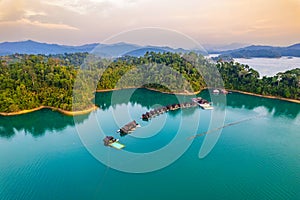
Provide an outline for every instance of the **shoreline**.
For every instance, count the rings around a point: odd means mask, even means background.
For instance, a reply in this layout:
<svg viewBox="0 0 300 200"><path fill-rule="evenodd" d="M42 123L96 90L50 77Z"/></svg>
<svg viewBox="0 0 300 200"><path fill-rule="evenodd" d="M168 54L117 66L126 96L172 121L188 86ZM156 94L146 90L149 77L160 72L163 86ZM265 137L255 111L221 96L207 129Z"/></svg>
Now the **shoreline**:
<svg viewBox="0 0 300 200"><path fill-rule="evenodd" d="M183 95L191 96L194 95L198 94L202 91L208 88L202 88L204 89L194 92L173 92L161 91L157 89L153 88L143 87L127 87L125 88L119 88L109 89L97 90L94 92L99 93L103 92L116 91L126 89L145 89L153 91L158 92L165 94Z"/></svg>
<svg viewBox="0 0 300 200"><path fill-rule="evenodd" d="M0 112L0 116L12 116L25 114L33 112L44 109L50 109L53 111L57 111L61 113L62 114L69 116L74 116L87 114L97 109L98 107L94 104L93 107L83 110L77 111L70 111L64 110L60 108L57 108L49 106L40 106L36 108L25 110L14 112L5 113L7 112ZM159 92L164 94L185 95L190 96L199 94L201 92L206 89L212 89L210 88L205 88L199 91L191 93L180 92L176 93L172 92L164 92L154 88L141 87L139 88L133 87L129 87L127 88L116 88L112 89L96 90L95 93L114 91L126 89L146 89L152 91ZM300 100L286 98L268 95L254 94L256 93L247 92L238 90L226 89L227 91L232 92L248 95L255 96L263 98L273 99L290 102L300 104Z"/></svg>
<svg viewBox="0 0 300 200"><path fill-rule="evenodd" d="M93 107L84 110L78 111L70 111L64 110L60 108L57 108L49 106L40 106L36 108L25 110L14 112L10 112L8 113L4 112L0 112L0 116L13 116L25 114L37 111L44 109L51 109L52 111L56 111L61 113L62 114L69 116L75 116L80 115L87 114L97 109L98 107L95 105L93 105Z"/></svg>
<svg viewBox="0 0 300 200"><path fill-rule="evenodd" d="M281 97L268 95L264 95L248 92L237 90L228 89L228 91L226 88L227 91L243 94L254 96L260 97L263 98L274 99L278 100L291 102L294 103L300 104L300 100L292 99Z"/></svg>
<svg viewBox="0 0 300 200"><path fill-rule="evenodd" d="M147 89L152 91L159 92L164 94L168 94L181 95L185 95L190 96L194 95L199 94L202 90L195 92L190 93L192 92L173 92L159 91L158 89L152 88L148 88L144 87L144 89ZM205 89L204 87L203 91Z"/></svg>
<svg viewBox="0 0 300 200"><path fill-rule="evenodd" d="M237 90L228 89L224 88L226 90L230 92L234 92L238 93L243 94L260 97L263 98L274 99L284 101L286 101L294 103L300 104L300 100L287 98L275 96L269 95L264 95L248 92ZM193 93L187 93L181 92L183 93L164 92L158 90L153 88L148 88L144 87L142 88L147 89L149 90L158 92L168 94L181 95L185 95L189 96L196 95L200 93L204 90L211 90L216 88L211 88L207 87L203 88L203 89ZM129 88L127 89L131 89L133 88ZM115 89L113 90L117 90L119 89ZM125 89L127 88L122 88Z"/></svg>

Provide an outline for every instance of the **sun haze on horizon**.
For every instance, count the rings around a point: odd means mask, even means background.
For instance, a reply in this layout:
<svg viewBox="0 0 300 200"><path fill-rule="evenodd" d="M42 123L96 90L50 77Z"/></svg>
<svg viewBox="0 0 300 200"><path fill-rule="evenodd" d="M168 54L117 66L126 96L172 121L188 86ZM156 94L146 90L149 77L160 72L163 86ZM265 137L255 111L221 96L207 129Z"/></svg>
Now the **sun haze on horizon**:
<svg viewBox="0 0 300 200"><path fill-rule="evenodd" d="M193 38L201 44L226 44L234 42L243 43L279 45L288 45L300 42L300 0L246 0L242 1L232 0L193 0L185 1L175 0L173 1L145 0L54 0L50 1L42 0L0 0L0 18L1 42L8 41L17 41L30 39L44 42L74 45L89 43L100 42L112 36L121 32L144 27L160 27L181 32Z"/></svg>

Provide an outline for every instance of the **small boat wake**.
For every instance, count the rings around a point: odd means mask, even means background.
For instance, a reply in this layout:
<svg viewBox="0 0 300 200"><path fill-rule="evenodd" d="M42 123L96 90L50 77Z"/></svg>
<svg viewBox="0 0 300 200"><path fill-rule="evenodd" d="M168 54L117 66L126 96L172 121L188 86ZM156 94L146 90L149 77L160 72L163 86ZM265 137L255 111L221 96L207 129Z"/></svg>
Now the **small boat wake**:
<svg viewBox="0 0 300 200"><path fill-rule="evenodd" d="M194 139L198 137L204 136L204 135L212 133L220 130L227 127L232 126L245 122L260 118L267 116L265 115L258 115L250 118L248 118L234 122L226 124L225 125L214 129L208 130L208 131L197 134L187 139L191 140Z"/></svg>

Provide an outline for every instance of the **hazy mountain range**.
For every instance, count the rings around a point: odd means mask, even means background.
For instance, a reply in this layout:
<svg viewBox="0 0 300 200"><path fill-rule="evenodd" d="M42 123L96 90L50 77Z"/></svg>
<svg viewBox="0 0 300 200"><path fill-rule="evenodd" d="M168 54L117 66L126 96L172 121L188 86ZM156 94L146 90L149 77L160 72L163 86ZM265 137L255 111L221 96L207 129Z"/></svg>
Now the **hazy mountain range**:
<svg viewBox="0 0 300 200"><path fill-rule="evenodd" d="M261 45L253 45L242 48L225 51L217 52L222 55L221 56L225 57L240 58L251 58L255 57L274 58L278 58L283 56L292 57L300 57L300 42L299 44L295 44L290 46L284 47L263 46Z"/></svg>
<svg viewBox="0 0 300 200"><path fill-rule="evenodd" d="M250 44L244 43L231 43L229 44L203 44L203 46L208 52L212 54L217 53L224 51L232 50L242 48L249 46L250 46Z"/></svg>
<svg viewBox="0 0 300 200"><path fill-rule="evenodd" d="M61 54L65 53L86 52L94 52L99 55L113 57L126 55L135 56L140 56L144 55L147 51L160 52L181 52L183 53L191 51L195 51L204 54L208 53L203 51L193 49L173 48L165 46L143 46L132 44L125 43L107 44L102 44L96 43L77 46L73 46L54 44L42 43L30 40L25 41L15 42L6 42L0 43L0 55L8 55L16 53L23 54ZM291 56L300 57L300 43L285 47L279 47L256 45L250 45L237 43L233 43L228 45L204 45L208 52L209 53L216 53L222 56L237 58L267 57L274 58L285 56Z"/></svg>
<svg viewBox="0 0 300 200"><path fill-rule="evenodd" d="M89 44L78 46L71 46L55 44L42 43L30 40L25 41L15 42L6 42L0 43L0 55L8 55L17 53L22 54L61 54L65 53L86 52L93 52L98 55L112 57L127 55L134 56L143 56L147 51L160 52L187 52L192 50L186 50L181 48L177 49L164 46L143 46L132 44L125 43L107 44L101 44L97 43ZM199 52L204 54L207 52Z"/></svg>
<svg viewBox="0 0 300 200"><path fill-rule="evenodd" d="M98 44L90 44L79 46L70 46L64 45L52 44L36 42L31 40L26 40L28 41L12 42L6 42L0 43L0 55L7 55L16 53L23 54L56 54L65 53L78 52L82 52L91 51Z"/></svg>

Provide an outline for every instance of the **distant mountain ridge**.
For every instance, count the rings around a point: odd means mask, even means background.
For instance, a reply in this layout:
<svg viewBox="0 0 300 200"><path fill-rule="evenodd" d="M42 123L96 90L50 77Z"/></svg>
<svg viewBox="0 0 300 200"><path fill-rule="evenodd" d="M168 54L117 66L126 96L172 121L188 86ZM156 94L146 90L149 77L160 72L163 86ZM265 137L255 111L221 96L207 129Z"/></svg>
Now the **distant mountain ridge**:
<svg viewBox="0 0 300 200"><path fill-rule="evenodd" d="M6 42L0 43L0 55L7 55L16 53L23 54L57 54L66 53L81 52L90 51L98 45L99 44L89 44L78 46L72 46L53 44L43 43L37 42L30 40L26 40L28 41L14 42Z"/></svg>
<svg viewBox="0 0 300 200"><path fill-rule="evenodd" d="M211 54L219 53L219 52L231 50L236 49L243 48L249 46L249 44L243 43L232 43L228 44L203 44L203 47Z"/></svg>
<svg viewBox="0 0 300 200"><path fill-rule="evenodd" d="M296 44L295 44L288 47L289 48L291 48L300 49L300 43Z"/></svg>
<svg viewBox="0 0 300 200"><path fill-rule="evenodd" d="M243 58L263 57L266 58L278 58L283 56L300 57L300 43L285 47L278 47L259 45L253 45L242 48L231 50L218 52L221 54L221 57Z"/></svg>
<svg viewBox="0 0 300 200"><path fill-rule="evenodd" d="M30 40L25 41L15 42L6 42L0 43L0 55L9 55L17 53L22 54L47 54L45 55L54 54L72 53L79 52L92 52L98 55L112 57L127 55L134 56L142 56L148 51L152 51L157 53L170 52L187 52L192 50L186 50L181 48L175 49L169 47L151 46L141 46L133 44L130 44L122 42L113 44L101 44L99 43L87 44L79 46L73 46L54 44L43 43Z"/></svg>
<svg viewBox="0 0 300 200"><path fill-rule="evenodd" d="M112 44L105 44L95 43L76 46L72 46L56 44L51 44L38 42L30 40L25 41L15 42L6 42L0 43L0 55L9 55L17 53L22 54L62 54L66 53L87 52L93 52L99 55L103 56L114 57L126 55L139 57L144 55L148 51L152 51L158 53L168 52L185 53L190 51L194 51L201 54L206 55L207 53L202 50L177 48L178 49L165 46L142 46L134 44L124 43L124 42ZM218 48L223 50L217 51L208 50L209 53L215 53L220 54L220 57L245 58L259 57L276 58L284 56L289 56L300 57L300 43L291 45L286 47L279 47L260 45L252 45L244 47L242 46L246 44L234 43L227 45L211 45L210 48ZM235 49L230 48L240 47ZM232 49L230 50L224 50L225 49ZM207 44L206 47L210 47Z"/></svg>

